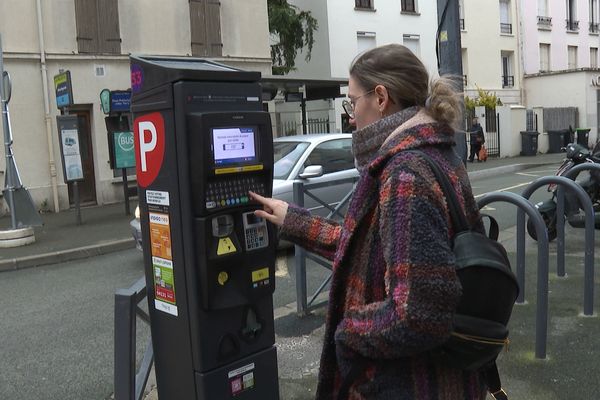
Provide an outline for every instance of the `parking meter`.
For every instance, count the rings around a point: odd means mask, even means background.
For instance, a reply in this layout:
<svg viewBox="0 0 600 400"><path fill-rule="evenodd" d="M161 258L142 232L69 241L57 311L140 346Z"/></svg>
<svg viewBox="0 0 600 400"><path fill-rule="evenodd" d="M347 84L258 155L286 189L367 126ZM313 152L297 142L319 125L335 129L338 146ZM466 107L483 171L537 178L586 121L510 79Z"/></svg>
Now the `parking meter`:
<svg viewBox="0 0 600 400"><path fill-rule="evenodd" d="M244 71L202 59L131 56L132 106L144 257L158 393L161 399L278 399L277 359L274 343L273 302L276 237L274 227L253 213L260 206L252 202L247 195L250 190L270 197L272 188L273 150L270 115L262 110L260 73Z"/></svg>

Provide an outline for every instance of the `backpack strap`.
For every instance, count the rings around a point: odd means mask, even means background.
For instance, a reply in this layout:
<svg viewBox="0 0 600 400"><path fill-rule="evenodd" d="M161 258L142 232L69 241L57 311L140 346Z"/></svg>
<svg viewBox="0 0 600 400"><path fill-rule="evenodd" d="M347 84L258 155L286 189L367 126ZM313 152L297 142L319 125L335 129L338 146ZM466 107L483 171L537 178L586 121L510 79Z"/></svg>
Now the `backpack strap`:
<svg viewBox="0 0 600 400"><path fill-rule="evenodd" d="M487 235L490 239L492 239L496 241L498 241L499 233L499 226L495 218L487 214L480 213L481 217L481 219L486 218L489 220L489 231Z"/></svg>
<svg viewBox="0 0 600 400"><path fill-rule="evenodd" d="M508 397L505 391L502 389L501 382L496 362L494 361L490 366L483 370L483 372L488 389L493 398L497 400L508 400Z"/></svg>
<svg viewBox="0 0 600 400"><path fill-rule="evenodd" d="M454 189L446 175L432 158L424 152L419 150L406 150L409 152L419 154L429 165L436 178L437 181L440 185L445 196L451 219L452 225L455 229L455 234L461 232L470 230L467 220L460 206L458 198Z"/></svg>

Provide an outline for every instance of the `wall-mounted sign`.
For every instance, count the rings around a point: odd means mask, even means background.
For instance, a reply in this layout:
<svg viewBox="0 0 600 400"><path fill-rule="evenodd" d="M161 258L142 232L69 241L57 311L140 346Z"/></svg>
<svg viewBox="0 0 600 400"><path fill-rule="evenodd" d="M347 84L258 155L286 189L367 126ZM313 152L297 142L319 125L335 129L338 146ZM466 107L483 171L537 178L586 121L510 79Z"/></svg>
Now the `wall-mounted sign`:
<svg viewBox="0 0 600 400"><path fill-rule="evenodd" d="M114 156L114 165L115 169L130 168L135 167L135 160L134 141L133 132L129 131L129 132L113 132Z"/></svg>
<svg viewBox="0 0 600 400"><path fill-rule="evenodd" d="M57 122L60 142L60 146L63 169L63 174L65 183L84 180L83 170L80 152L80 144L79 137L78 120L77 116L57 116Z"/></svg>
<svg viewBox="0 0 600 400"><path fill-rule="evenodd" d="M71 106L73 103L73 98L70 71L66 71L55 76L54 77L54 83L56 95L56 101L58 109Z"/></svg>
<svg viewBox="0 0 600 400"><path fill-rule="evenodd" d="M110 112L110 90L108 89L104 89L100 92L100 96L101 108L104 114L109 114Z"/></svg>
<svg viewBox="0 0 600 400"><path fill-rule="evenodd" d="M131 95L131 91L110 91L110 112L130 112Z"/></svg>

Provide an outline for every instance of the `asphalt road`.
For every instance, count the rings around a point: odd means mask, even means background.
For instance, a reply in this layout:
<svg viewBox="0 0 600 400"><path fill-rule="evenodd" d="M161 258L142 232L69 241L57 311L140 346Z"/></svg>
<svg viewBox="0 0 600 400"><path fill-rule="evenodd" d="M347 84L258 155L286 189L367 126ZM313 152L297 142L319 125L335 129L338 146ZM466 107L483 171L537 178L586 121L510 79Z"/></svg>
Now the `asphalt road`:
<svg viewBox="0 0 600 400"><path fill-rule="evenodd" d="M29 400L34 399L55 400L92 400L107 399L113 392L113 356L114 296L116 289L129 286L143 274L140 254L133 249L85 260L22 270L0 273L0 287L2 310L0 321L0 400ZM148 329L140 322L140 338L148 336Z"/></svg>

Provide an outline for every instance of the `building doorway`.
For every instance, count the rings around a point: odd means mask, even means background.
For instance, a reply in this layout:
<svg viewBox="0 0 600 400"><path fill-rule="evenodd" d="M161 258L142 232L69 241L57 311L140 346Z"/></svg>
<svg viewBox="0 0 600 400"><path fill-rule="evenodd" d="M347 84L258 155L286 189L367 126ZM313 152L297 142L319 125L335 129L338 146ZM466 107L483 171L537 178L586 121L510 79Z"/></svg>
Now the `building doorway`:
<svg viewBox="0 0 600 400"><path fill-rule="evenodd" d="M90 107L79 107L75 106L69 110L71 115L75 115L78 117L79 135L80 150L84 179L83 181L78 182L80 203L84 206L97 204L95 181L95 177L92 140L91 119L91 111ZM69 202L70 206L74 206L75 201L73 189L73 183L68 183L68 188Z"/></svg>

